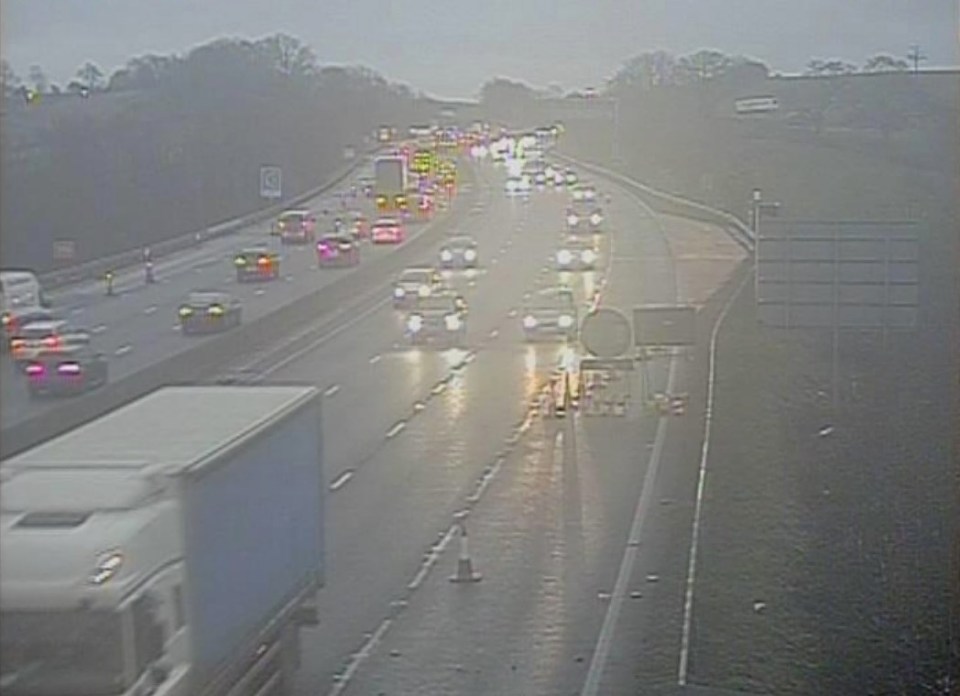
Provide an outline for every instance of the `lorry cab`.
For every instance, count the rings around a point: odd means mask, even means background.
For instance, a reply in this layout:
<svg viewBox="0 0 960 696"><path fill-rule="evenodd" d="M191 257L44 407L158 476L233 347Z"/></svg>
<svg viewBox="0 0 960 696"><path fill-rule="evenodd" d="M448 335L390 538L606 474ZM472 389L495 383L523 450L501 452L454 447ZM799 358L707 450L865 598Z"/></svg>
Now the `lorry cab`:
<svg viewBox="0 0 960 696"><path fill-rule="evenodd" d="M93 696L218 696L255 693L250 684L289 687L299 658L299 626L315 620L315 594L323 582L323 477L319 423L321 394L315 388L291 386L219 387L166 387L2 462L0 508L0 683L4 696ZM252 507L276 522L264 525Z"/></svg>

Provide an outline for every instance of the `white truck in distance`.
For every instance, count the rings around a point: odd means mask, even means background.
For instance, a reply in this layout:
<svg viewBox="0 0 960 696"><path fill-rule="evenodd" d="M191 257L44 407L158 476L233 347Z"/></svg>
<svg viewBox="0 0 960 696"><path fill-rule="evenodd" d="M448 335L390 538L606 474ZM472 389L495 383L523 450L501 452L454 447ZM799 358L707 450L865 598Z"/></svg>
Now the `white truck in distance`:
<svg viewBox="0 0 960 696"><path fill-rule="evenodd" d="M312 387L286 386L165 387L78 428L0 462L0 682L3 696L245 696L289 693L292 674L299 662L299 626L316 622L316 594L323 581L323 483L319 391Z"/></svg>

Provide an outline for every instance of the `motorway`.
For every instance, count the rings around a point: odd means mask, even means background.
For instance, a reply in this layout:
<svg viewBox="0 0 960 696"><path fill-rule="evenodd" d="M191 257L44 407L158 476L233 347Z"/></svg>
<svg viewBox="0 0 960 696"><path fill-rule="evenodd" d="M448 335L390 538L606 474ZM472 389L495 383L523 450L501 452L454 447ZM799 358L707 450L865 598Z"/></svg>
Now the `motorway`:
<svg viewBox="0 0 960 696"><path fill-rule="evenodd" d="M447 278L470 302L466 345L456 348L408 346L401 316L390 304L389 277L378 278L348 306L261 351L225 365L210 381L238 374L257 382L314 384L325 392L324 431L327 486L327 579L319 599L321 626L305 630L296 694L635 694L637 686L674 680L680 642L682 586L696 472L680 429L645 409L641 389L683 391L688 361L662 358L631 375L632 406L620 416L544 418L541 400L548 377L570 349L556 343L525 344L522 338L520 305L528 294L559 281L551 261L561 239L567 191L536 191L528 201L503 195L504 172L485 162L463 168L467 179L448 214L433 224L478 239L481 267L475 272L454 271ZM113 354L112 378L122 377L194 343L175 332L177 302L194 287L226 287L243 297L246 319L259 316L355 270L317 272L312 249L284 249L283 280L265 284L236 285L230 259L239 246L268 237L264 224L157 263L159 284L145 287L136 271L121 280L119 297L106 298L95 284L55 295L56 306L93 331L100 350ZM685 284L666 239L672 222L657 217L624 189L597 179L600 190L611 193L597 271L564 275L584 308L598 290L604 306L628 309L640 303L674 303ZM451 584L459 543L452 516L468 509L471 549L483 581L468 585ZM2 377L3 426L40 414L47 402L29 402L6 372ZM443 237L436 235L413 263L434 264ZM725 233L699 225L699 235L712 243ZM316 210L331 206L330 194L309 204ZM395 250L364 247L367 256L393 254ZM636 665L646 663L639 684ZM429 234L432 225L411 228Z"/></svg>
<svg viewBox="0 0 960 696"><path fill-rule="evenodd" d="M402 320L382 294L374 294L353 314L333 326L325 325L234 366L257 381L316 384L327 394L324 418L325 454L330 500L327 513L328 577L320 598L321 626L305 632L297 693L476 694L580 693L582 685L594 683L593 693L612 693L631 681L629 655L610 665L607 659L623 648L617 632L639 630L668 654L655 678L668 681L675 668L681 627L674 610L671 630L651 630L645 615L603 626L618 573L630 581L617 586L633 595L658 560L652 556L620 569L628 533L646 514L662 488L677 499L693 495L695 469L667 459L666 422L644 410L638 371L633 377L633 406L621 417L545 419L537 412L545 382L566 350L558 344L524 344L517 310L527 293L558 281L549 261L559 241L567 193L547 190L521 202L502 195L503 173L481 164L477 172L477 202L455 231L478 238L482 267L472 278L460 272L450 279L471 302L467 345L462 349L409 347L402 338ZM600 270L567 277L583 305L600 288L604 305L628 309L638 303L671 303L677 298L677 279L660 220L623 190L604 184L614 196L606 211L612 233L603 237ZM449 584L458 546L452 515L471 508L469 527L482 582L471 586ZM689 499L674 517L643 545L684 548L690 535ZM683 386L684 362L665 359L649 364L647 387L660 391ZM683 590L674 583L669 605L675 609ZM595 651L600 636L610 650Z"/></svg>
<svg viewBox="0 0 960 696"><path fill-rule="evenodd" d="M208 288L227 290L243 300L245 321L253 320L362 268L376 259L392 253L395 247L364 245L361 266L353 269L317 270L313 246L280 245L278 238L269 236L271 220L207 242L194 249L157 260L155 265L157 284L145 285L142 269L132 269L118 275L115 285L115 296L107 297L103 283L85 283L50 293L55 313L75 326L91 331L94 347L108 357L112 382L206 340L210 337L184 337L180 334L177 313L178 306L193 289ZM57 404L57 399L29 399L21 376L5 354L0 365L0 427L5 428L41 415ZM244 245L266 242L280 250L282 278L274 283L236 283L233 256ZM318 235L327 232L339 203L338 192L329 191L297 207L308 207L319 213ZM469 214L465 207L474 196L468 183L454 200L451 214ZM338 187L343 192L360 176L372 174L372 163L364 162L349 181ZM423 224L410 224L407 234L414 235L427 230ZM371 220L375 217L371 202L363 201L362 208ZM326 221L319 212L332 211Z"/></svg>

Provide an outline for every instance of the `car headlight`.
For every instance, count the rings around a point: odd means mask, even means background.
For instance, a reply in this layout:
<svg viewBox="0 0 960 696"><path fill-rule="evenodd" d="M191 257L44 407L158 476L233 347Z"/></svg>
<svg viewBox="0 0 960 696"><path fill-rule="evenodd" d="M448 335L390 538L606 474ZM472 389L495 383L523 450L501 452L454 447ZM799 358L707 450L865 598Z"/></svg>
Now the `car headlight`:
<svg viewBox="0 0 960 696"><path fill-rule="evenodd" d="M393 293L395 298L399 299L404 297L406 293L405 289L402 287L395 287Z"/></svg>
<svg viewBox="0 0 960 696"><path fill-rule="evenodd" d="M567 265L571 263L573 259L571 252L568 250L564 249L557 252L557 260L559 264L563 265Z"/></svg>
<svg viewBox="0 0 960 696"><path fill-rule="evenodd" d="M242 267L246 265L246 259L242 257L237 257L234 262L237 267Z"/></svg>
<svg viewBox="0 0 960 696"><path fill-rule="evenodd" d="M538 322L535 316L531 315L528 315L523 318L523 324L524 328L528 329L532 329L537 326Z"/></svg>
<svg viewBox="0 0 960 696"><path fill-rule="evenodd" d="M568 225L572 227L577 225L579 223L579 219L578 216L574 215L570 215L567 217L567 221Z"/></svg>
<svg viewBox="0 0 960 696"><path fill-rule="evenodd" d="M599 213L595 213L591 216L590 221L594 226L599 225L602 221L602 217Z"/></svg>
<svg viewBox="0 0 960 696"><path fill-rule="evenodd" d="M422 316L414 314L410 316L407 321L407 327L410 332L414 333L418 332L422 329L423 323Z"/></svg>
<svg viewBox="0 0 960 696"><path fill-rule="evenodd" d="M582 261L587 264L593 264L596 259L596 253L589 249L582 252L581 257Z"/></svg>
<svg viewBox="0 0 960 696"><path fill-rule="evenodd" d="M451 331L455 331L461 329L462 323L460 317L455 314L447 314L444 319L447 330Z"/></svg>
<svg viewBox="0 0 960 696"><path fill-rule="evenodd" d="M445 262L449 262L453 260L453 255L451 251L445 249L441 251L440 257L441 255L441 260Z"/></svg>
<svg viewBox="0 0 960 696"><path fill-rule="evenodd" d="M573 326L573 317L569 315L560 315L557 322L558 326L565 329Z"/></svg>
<svg viewBox="0 0 960 696"><path fill-rule="evenodd" d="M193 309L189 307L181 307L179 310L179 316L183 317L187 317L193 314Z"/></svg>
<svg viewBox="0 0 960 696"><path fill-rule="evenodd" d="M467 249L463 255L465 260L470 261L474 261L477 256L477 252L472 249Z"/></svg>
<svg viewBox="0 0 960 696"><path fill-rule="evenodd" d="M418 295L421 297L426 297L430 296L432 291L429 285L423 284L418 287Z"/></svg>
<svg viewBox="0 0 960 696"><path fill-rule="evenodd" d="M208 313L212 316L220 316L224 314L224 308L219 305L213 305L208 308Z"/></svg>

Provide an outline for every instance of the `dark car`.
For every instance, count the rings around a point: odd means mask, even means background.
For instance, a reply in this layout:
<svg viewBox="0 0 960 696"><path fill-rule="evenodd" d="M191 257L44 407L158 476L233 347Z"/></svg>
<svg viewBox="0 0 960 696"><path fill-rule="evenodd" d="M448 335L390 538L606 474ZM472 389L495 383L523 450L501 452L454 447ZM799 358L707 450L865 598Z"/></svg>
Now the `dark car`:
<svg viewBox="0 0 960 696"><path fill-rule="evenodd" d="M350 232L345 230L341 233L325 235L316 244L318 268L352 266L360 264L360 241Z"/></svg>
<svg viewBox="0 0 960 696"><path fill-rule="evenodd" d="M445 268L476 268L478 264L478 245L474 238L466 235L457 235L449 238L443 245L439 253L440 265Z"/></svg>
<svg viewBox="0 0 960 696"><path fill-rule="evenodd" d="M100 353L87 346L72 346L61 350L42 353L26 363L24 370L26 375L28 392L33 397L45 395L69 395L82 393L106 384L108 380L108 366L106 358Z"/></svg>
<svg viewBox="0 0 960 696"><path fill-rule="evenodd" d="M0 350L7 352L10 348L10 340L19 334L23 327L34 322L54 321L54 314L47 308L37 306L33 307L12 309L2 313L3 340L0 344Z"/></svg>
<svg viewBox="0 0 960 696"><path fill-rule="evenodd" d="M239 301L228 293L211 290L199 290L191 293L185 302L180 305L179 314L181 330L184 335L217 332L238 326L242 320L242 307Z"/></svg>
<svg viewBox="0 0 960 696"><path fill-rule="evenodd" d="M280 258L278 253L262 246L245 248L239 251L234 259L237 281L241 282L267 280L273 280L278 278L280 273Z"/></svg>

